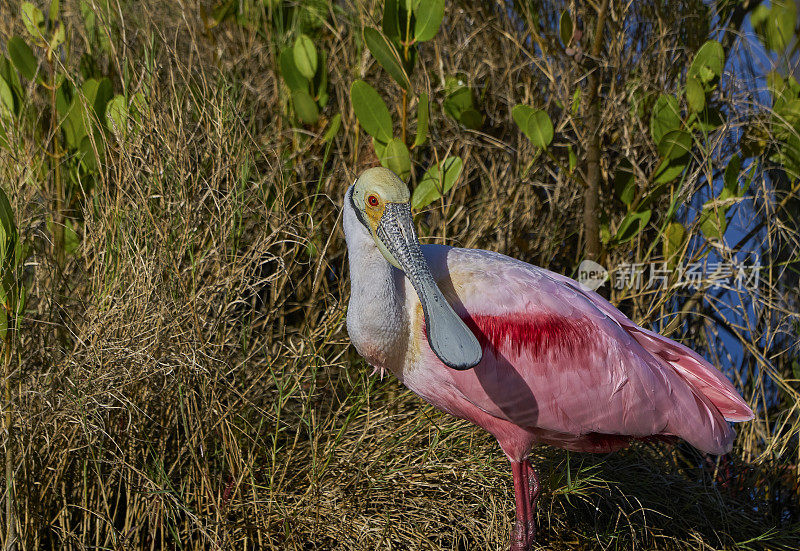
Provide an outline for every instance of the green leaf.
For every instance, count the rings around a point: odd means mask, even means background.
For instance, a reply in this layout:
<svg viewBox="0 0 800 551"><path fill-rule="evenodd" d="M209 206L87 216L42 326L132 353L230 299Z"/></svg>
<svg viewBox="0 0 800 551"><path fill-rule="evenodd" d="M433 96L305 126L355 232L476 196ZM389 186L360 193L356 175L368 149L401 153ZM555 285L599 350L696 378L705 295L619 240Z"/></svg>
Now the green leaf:
<svg viewBox="0 0 800 551"><path fill-rule="evenodd" d="M23 2L21 6L21 17L25 27L29 34L34 38L39 39L43 36L45 29L44 17L42 13L35 5L30 2Z"/></svg>
<svg viewBox="0 0 800 551"><path fill-rule="evenodd" d="M576 88L575 93L574 91L571 105L570 112L573 116L577 116L580 106L581 92L581 88Z"/></svg>
<svg viewBox="0 0 800 551"><path fill-rule="evenodd" d="M22 284L19 289L19 296L16 302L15 309L15 329L19 332L27 300L27 288Z"/></svg>
<svg viewBox="0 0 800 551"><path fill-rule="evenodd" d="M296 67L294 59L294 49L291 47L286 47L279 53L279 65L283 79L290 91L299 90L303 90L308 91L309 87L309 79L305 78Z"/></svg>
<svg viewBox="0 0 800 551"><path fill-rule="evenodd" d="M415 9L415 14L414 37L417 42L423 42L432 39L438 31L443 19L445 0L425 0L424 2L420 2Z"/></svg>
<svg viewBox="0 0 800 551"><path fill-rule="evenodd" d="M687 74L687 79L696 78L704 83L708 83L715 79L720 77L724 68L724 51L722 46L717 40L710 40L703 44L696 54Z"/></svg>
<svg viewBox="0 0 800 551"><path fill-rule="evenodd" d="M382 21L382 30L388 39L395 43L399 43L400 39L398 4L398 0L385 0Z"/></svg>
<svg viewBox="0 0 800 551"><path fill-rule="evenodd" d="M302 76L309 80L313 78L317 70L318 59L316 49L311 39L306 34L300 34L295 41L293 48L293 57L295 65Z"/></svg>
<svg viewBox="0 0 800 551"><path fill-rule="evenodd" d="M703 110L705 106L705 92L701 83L695 78L687 78L685 90L685 95L688 105L692 111L699 112Z"/></svg>
<svg viewBox="0 0 800 551"><path fill-rule="evenodd" d="M614 179L614 189L616 197L624 204L630 206L635 196L636 189L635 176L632 165L627 158L623 158L616 169Z"/></svg>
<svg viewBox="0 0 800 551"><path fill-rule="evenodd" d="M472 90L468 87L463 85L457 85L446 97L443 103L444 111L451 117L456 120L460 120L461 114L465 111L473 108ZM450 79L455 77L447 77Z"/></svg>
<svg viewBox="0 0 800 551"><path fill-rule="evenodd" d="M65 29L63 23L58 23L55 28L51 37L49 44L50 50L55 50L65 42Z"/></svg>
<svg viewBox="0 0 800 551"><path fill-rule="evenodd" d="M573 173L577 165L577 157L572 147L572 145L568 145L568 151L569 173Z"/></svg>
<svg viewBox="0 0 800 551"><path fill-rule="evenodd" d="M123 136L127 133L128 113L128 107L126 98L122 95L116 95L113 99L109 101L106 107L106 125L110 130L119 136Z"/></svg>
<svg viewBox="0 0 800 551"><path fill-rule="evenodd" d="M793 0L772 0L771 7L765 26L766 44L769 49L779 53L784 52L791 42L795 34L795 26L797 18L797 7Z"/></svg>
<svg viewBox="0 0 800 551"><path fill-rule="evenodd" d="M0 116L7 118L11 118L15 114L14 97L10 87L2 77L0 77Z"/></svg>
<svg viewBox="0 0 800 551"><path fill-rule="evenodd" d="M326 132L323 139L326 143L331 143L338 133L341 127L341 114L337 113L332 119Z"/></svg>
<svg viewBox="0 0 800 551"><path fill-rule="evenodd" d="M15 98L15 112L17 112L21 106L21 102L23 95L23 90L19 74L10 59L6 56L0 54L0 78L4 79L10 88Z"/></svg>
<svg viewBox="0 0 800 551"><path fill-rule="evenodd" d="M410 83L407 75L401 64L400 57L394 46L378 31L368 27L364 29L364 35L365 41L371 53L379 63L403 89L410 92Z"/></svg>
<svg viewBox="0 0 800 551"><path fill-rule="evenodd" d="M80 236L78 234L75 230L77 223L71 220L66 220L64 227L64 249L66 254L71 256L76 254L80 246L81 242Z"/></svg>
<svg viewBox="0 0 800 551"><path fill-rule="evenodd" d="M59 20L60 8L60 0L51 0L48 14L50 19L51 23Z"/></svg>
<svg viewBox="0 0 800 551"><path fill-rule="evenodd" d="M7 334L8 328L8 316L5 308L0 307L0 339L5 340Z"/></svg>
<svg viewBox="0 0 800 551"><path fill-rule="evenodd" d="M382 142L373 137L372 139L373 147L376 155L380 160L384 156L387 143Z"/></svg>
<svg viewBox="0 0 800 551"><path fill-rule="evenodd" d="M654 182L659 184L668 183L674 180L682 174L688 163L688 158L671 159L664 159L655 172Z"/></svg>
<svg viewBox="0 0 800 551"><path fill-rule="evenodd" d="M420 94L417 107L417 130L413 147L415 148L424 144L427 139L429 116L429 104L428 94L424 92Z"/></svg>
<svg viewBox="0 0 800 551"><path fill-rule="evenodd" d="M471 108L463 111L458 118L459 122L466 128L474 130L479 130L483 125L483 116L476 110Z"/></svg>
<svg viewBox="0 0 800 551"><path fill-rule="evenodd" d="M512 110L512 116L517 125L533 144L538 147L545 148L551 143L554 135L554 131L552 122L546 112L542 110L532 108L526 105L518 104Z"/></svg>
<svg viewBox="0 0 800 551"><path fill-rule="evenodd" d="M366 132L381 142L388 143L392 138L392 120L388 109L378 93L372 86L361 80L355 80L351 86L351 102L357 118L360 124Z"/></svg>
<svg viewBox="0 0 800 551"><path fill-rule="evenodd" d="M726 229L727 222L725 214L728 209L717 206L715 209L711 204L714 200L705 203L703 210L700 215L698 221L702 232L707 240L722 240Z"/></svg>
<svg viewBox="0 0 800 551"><path fill-rule="evenodd" d="M13 63L22 76L29 80L33 80L37 73L38 63L31 49L23 39L17 36L13 36L7 43L8 53Z"/></svg>
<svg viewBox="0 0 800 551"><path fill-rule="evenodd" d="M83 104L79 97L75 96L72 101L62 123L62 128L64 129L66 141L68 146L74 149L78 149L84 136L87 134L86 124L84 120L84 113Z"/></svg>
<svg viewBox="0 0 800 551"><path fill-rule="evenodd" d="M419 210L427 206L444 195L452 189L459 177L463 167L463 163L460 157L456 156L451 156L444 160L441 166L437 164L432 165L423 176L419 184L415 189L413 193L411 202L414 209Z"/></svg>
<svg viewBox="0 0 800 551"><path fill-rule="evenodd" d="M315 124L319 117L319 110L316 103L307 91L301 90L292 90L292 99L295 112L299 120L305 124Z"/></svg>
<svg viewBox="0 0 800 551"><path fill-rule="evenodd" d="M559 34L562 44L566 47L570 45L574 30L573 22L568 11L564 10L561 14L559 24Z"/></svg>
<svg viewBox="0 0 800 551"><path fill-rule="evenodd" d="M319 54L319 64L317 72L313 80L314 90L315 94L314 94L318 100L318 104L322 107L327 103L328 72L327 71L327 55L324 51Z"/></svg>
<svg viewBox="0 0 800 551"><path fill-rule="evenodd" d="M387 144L380 159L382 165L391 170L403 180L407 180L410 175L411 169L411 164L409 152L403 141L397 138L393 138Z"/></svg>
<svg viewBox="0 0 800 551"><path fill-rule="evenodd" d="M682 251L686 240L687 233L683 225L677 222L671 222L665 229L665 233L663 243L664 257L670 268L674 268L677 263L676 255Z"/></svg>
<svg viewBox="0 0 800 551"><path fill-rule="evenodd" d="M4 190L0 186L0 225L4 232L6 240L15 239L17 234L14 214L8 198Z"/></svg>
<svg viewBox="0 0 800 551"><path fill-rule="evenodd" d="M692 141L692 136L689 132L682 130L672 130L663 135L658 144L658 151L662 158L671 160L680 158L687 154L691 151Z"/></svg>
<svg viewBox="0 0 800 551"><path fill-rule="evenodd" d="M79 151L81 162L86 169L91 172L96 172L99 168L103 161L104 151L103 146L102 135L97 131L94 135L94 144L88 135L83 137L79 146Z"/></svg>
<svg viewBox="0 0 800 551"><path fill-rule="evenodd" d="M677 98L671 95L667 95L661 94L657 100L653 109L650 122L650 126L651 134L655 143L658 144L666 133L672 130L679 129L681 124L680 112Z"/></svg>
<svg viewBox="0 0 800 551"><path fill-rule="evenodd" d="M14 250L14 258L13 262L15 268L20 268L24 263L30 255L30 245L26 240L22 239L17 239Z"/></svg>
<svg viewBox="0 0 800 551"><path fill-rule="evenodd" d="M738 182L742 164L739 155L733 155L730 160L725 170L723 178L724 188L728 190L728 192L734 196L740 196Z"/></svg>
<svg viewBox="0 0 800 551"><path fill-rule="evenodd" d="M697 118L692 126L703 132L711 132L723 124L724 122L719 111L707 104L705 109L701 112L697 114Z"/></svg>
<svg viewBox="0 0 800 551"><path fill-rule="evenodd" d="M91 106L95 114L99 121L105 121L105 111L108 101L113 97L113 87L109 78L105 77L99 80L93 79L89 79L84 82L82 86L82 91L88 106Z"/></svg>
<svg viewBox="0 0 800 551"><path fill-rule="evenodd" d="M620 244L625 243L634 237L639 233L644 230L651 216L651 210L648 209L643 211L633 211L628 213L621 223L614 239Z"/></svg>

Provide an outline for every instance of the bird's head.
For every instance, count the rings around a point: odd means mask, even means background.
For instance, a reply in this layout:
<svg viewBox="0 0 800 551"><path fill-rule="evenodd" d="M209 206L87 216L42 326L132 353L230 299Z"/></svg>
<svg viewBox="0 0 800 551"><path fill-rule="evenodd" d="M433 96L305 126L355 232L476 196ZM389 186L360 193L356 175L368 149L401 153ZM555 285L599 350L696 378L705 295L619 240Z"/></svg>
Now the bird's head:
<svg viewBox="0 0 800 551"><path fill-rule="evenodd" d="M421 302L426 323L428 340L432 349L442 362L455 369L468 369L478 364L482 357L482 349L476 338L445 299L438 287L423 254L414 228L410 205L410 194L405 183L391 171L385 168L378 167L365 170L354 184L351 195L352 207L361 223L369 230L379 250L389 263L403 271L411 282Z"/></svg>
<svg viewBox="0 0 800 551"><path fill-rule="evenodd" d="M399 269L404 270L390 248L397 250L407 245L410 240L417 241L410 210L410 194L405 183L389 169L377 167L364 171L354 185L352 196L353 205L360 220L370 231L381 253L391 264ZM392 236L403 237L408 237L397 243L392 243Z"/></svg>

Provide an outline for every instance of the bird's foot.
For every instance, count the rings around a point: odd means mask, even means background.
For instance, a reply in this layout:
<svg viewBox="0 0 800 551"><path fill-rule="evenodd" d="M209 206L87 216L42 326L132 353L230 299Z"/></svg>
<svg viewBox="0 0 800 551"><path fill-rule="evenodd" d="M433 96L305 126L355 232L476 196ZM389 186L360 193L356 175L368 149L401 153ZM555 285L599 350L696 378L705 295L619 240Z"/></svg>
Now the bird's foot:
<svg viewBox="0 0 800 551"><path fill-rule="evenodd" d="M510 551L531 551L535 538L535 526L531 527L530 523L525 523L521 521L516 521L513 530L512 528Z"/></svg>

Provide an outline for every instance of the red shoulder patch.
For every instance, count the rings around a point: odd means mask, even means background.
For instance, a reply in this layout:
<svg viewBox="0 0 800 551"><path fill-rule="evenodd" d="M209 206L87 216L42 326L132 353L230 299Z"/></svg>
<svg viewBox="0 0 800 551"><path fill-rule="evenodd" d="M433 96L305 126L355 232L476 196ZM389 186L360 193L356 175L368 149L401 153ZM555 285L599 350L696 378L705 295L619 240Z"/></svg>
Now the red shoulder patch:
<svg viewBox="0 0 800 551"><path fill-rule="evenodd" d="M535 357L556 352L573 355L576 350L585 349L592 344L592 337L596 335L594 325L584 318L571 319L549 314L532 315L526 314L504 317L484 315L463 316L464 321L476 336L484 349L496 353L502 349L518 354L524 351Z"/></svg>

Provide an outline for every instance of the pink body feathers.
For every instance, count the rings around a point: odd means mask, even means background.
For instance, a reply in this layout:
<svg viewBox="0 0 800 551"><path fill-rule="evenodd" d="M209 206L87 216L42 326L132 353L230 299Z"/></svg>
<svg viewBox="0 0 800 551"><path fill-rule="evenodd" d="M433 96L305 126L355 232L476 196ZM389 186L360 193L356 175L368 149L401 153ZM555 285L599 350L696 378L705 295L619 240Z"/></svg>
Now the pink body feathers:
<svg viewBox="0 0 800 551"><path fill-rule="evenodd" d="M407 364L398 373L406 385L423 398L451 414L465 418L493 433L511 460L522 461L535 441L573 450L603 452L623 447L632 439L681 437L702 451L719 454L729 451L735 433L728 422L751 419L753 414L726 377L697 354L678 343L637 326L598 294L582 289L570 279L495 253L426 245L422 250L444 294L478 339L485 353L480 364L471 370L455 371L444 366L426 344L424 321L417 308L410 304L412 330ZM405 298L412 303L417 299L410 288Z"/></svg>

